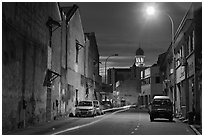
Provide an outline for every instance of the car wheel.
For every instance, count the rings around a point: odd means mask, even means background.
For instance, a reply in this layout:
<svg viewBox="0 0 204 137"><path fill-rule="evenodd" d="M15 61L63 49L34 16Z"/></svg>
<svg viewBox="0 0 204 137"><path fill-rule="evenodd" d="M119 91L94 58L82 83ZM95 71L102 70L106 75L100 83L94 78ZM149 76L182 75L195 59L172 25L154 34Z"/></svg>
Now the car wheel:
<svg viewBox="0 0 204 137"><path fill-rule="evenodd" d="M170 116L169 121L173 121L173 117L171 117Z"/></svg>
<svg viewBox="0 0 204 137"><path fill-rule="evenodd" d="M150 116L150 120L151 122L154 121L154 117Z"/></svg>

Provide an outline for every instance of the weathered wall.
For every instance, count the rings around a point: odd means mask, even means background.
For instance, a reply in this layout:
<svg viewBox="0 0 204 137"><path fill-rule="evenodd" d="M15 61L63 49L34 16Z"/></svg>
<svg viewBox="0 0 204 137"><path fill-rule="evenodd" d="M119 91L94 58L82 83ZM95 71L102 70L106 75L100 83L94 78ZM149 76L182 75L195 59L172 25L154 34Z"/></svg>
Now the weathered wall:
<svg viewBox="0 0 204 137"><path fill-rule="evenodd" d="M88 99L94 100L92 99L98 99L100 98L98 94L97 96L97 92L99 92L99 58L98 49L96 41L95 33L93 32L89 33L85 33L86 45L85 49L86 51L86 59L85 70L85 74L87 78L88 89L89 91Z"/></svg>
<svg viewBox="0 0 204 137"><path fill-rule="evenodd" d="M76 39L81 45L85 46L84 35L83 29L82 27L80 15L79 10L77 10L74 14L69 22L68 29L68 39L67 37L68 43L68 60L67 79L67 83L72 86L72 89L68 92L71 92L71 96L68 103L69 104L66 109L70 113L75 113L74 110L76 103L76 97L78 101L83 100L84 100L85 96L85 85L84 78L81 77L84 77L84 61L85 63L84 56L84 48L82 48L79 50L78 59L78 63L76 63ZM76 90L78 90L78 94L76 94Z"/></svg>
<svg viewBox="0 0 204 137"><path fill-rule="evenodd" d="M46 69L47 65L47 50L48 40L49 36L48 29L45 24L49 16L55 17L56 12L56 3L2 3L2 43L2 57L3 61L2 66L2 85L3 83L2 92L2 125L3 133L13 129L23 127L24 120L26 126L39 122L45 121L46 101L46 87L43 87L43 83ZM27 105L26 109L23 109L23 100L25 100Z"/></svg>
<svg viewBox="0 0 204 137"><path fill-rule="evenodd" d="M119 83L121 84L117 89L119 92L120 99L125 99L126 103L126 105L133 104L137 104L138 102L138 98L140 91L137 91L137 85L135 84L137 81L138 80L128 79L130 80L126 80L122 82Z"/></svg>

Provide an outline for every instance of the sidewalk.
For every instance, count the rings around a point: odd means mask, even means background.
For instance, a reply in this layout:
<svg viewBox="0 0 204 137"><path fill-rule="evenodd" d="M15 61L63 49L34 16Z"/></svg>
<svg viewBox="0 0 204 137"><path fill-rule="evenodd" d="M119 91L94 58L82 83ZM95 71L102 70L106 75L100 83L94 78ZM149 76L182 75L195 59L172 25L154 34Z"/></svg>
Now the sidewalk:
<svg viewBox="0 0 204 137"><path fill-rule="evenodd" d="M202 135L202 129L201 125L189 125L197 135Z"/></svg>
<svg viewBox="0 0 204 137"><path fill-rule="evenodd" d="M78 122L80 121L80 119L75 117L71 117L67 116L68 117L61 117L56 120L51 121L49 122L45 122L32 126L24 128L14 130L6 133L2 133L2 135L43 135L54 134L52 133L57 132L58 129L63 128L71 128L79 126L81 124L86 124L91 121L87 119L87 122L86 120L82 123ZM120 108L116 108L106 109L105 112L111 111L115 111L120 109L124 109L126 107L118 107Z"/></svg>
<svg viewBox="0 0 204 137"><path fill-rule="evenodd" d="M48 122L43 122L43 123L28 127L20 129L16 129L16 130L5 133L3 134L2 132L2 135L42 135L47 133L48 131L53 132L53 130L57 130L56 129L61 127L62 125L66 123L66 124L69 123L69 124L73 123L77 121L77 119L73 117L62 117L57 120L55 120Z"/></svg>
<svg viewBox="0 0 204 137"><path fill-rule="evenodd" d="M188 124L191 129L198 135L202 135L202 126L197 124L190 124L188 123L188 119L185 119L181 117L182 118L177 118L179 121L184 123Z"/></svg>

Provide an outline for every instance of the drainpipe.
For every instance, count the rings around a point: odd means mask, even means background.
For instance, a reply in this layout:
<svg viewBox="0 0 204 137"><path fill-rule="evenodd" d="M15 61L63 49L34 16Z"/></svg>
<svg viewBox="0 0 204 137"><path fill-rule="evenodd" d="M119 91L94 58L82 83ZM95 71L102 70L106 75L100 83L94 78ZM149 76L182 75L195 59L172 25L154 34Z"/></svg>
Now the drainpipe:
<svg viewBox="0 0 204 137"><path fill-rule="evenodd" d="M26 81L25 83L26 71L26 51L27 49L25 43L23 46L23 53L22 68L22 101L23 115L23 126L25 129L26 123L26 115L25 117L26 108L27 104L26 106L25 95L25 87ZM20 117L20 114L19 115Z"/></svg>
<svg viewBox="0 0 204 137"><path fill-rule="evenodd" d="M68 33L67 35L68 27L68 21L66 17L66 39L65 52L65 57L66 55L65 59L66 63L65 61L65 68L67 71L67 48L68 50L67 46L67 42L68 44L67 39Z"/></svg>

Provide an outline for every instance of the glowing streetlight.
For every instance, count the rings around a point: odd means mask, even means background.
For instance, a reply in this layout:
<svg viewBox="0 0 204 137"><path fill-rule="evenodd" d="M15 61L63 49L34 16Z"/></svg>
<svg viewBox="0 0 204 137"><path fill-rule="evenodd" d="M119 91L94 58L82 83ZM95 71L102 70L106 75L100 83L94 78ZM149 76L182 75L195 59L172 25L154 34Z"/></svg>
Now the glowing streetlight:
<svg viewBox="0 0 204 137"><path fill-rule="evenodd" d="M150 7L147 7L146 11L148 15L154 15L155 13L155 8L152 6L148 6Z"/></svg>

